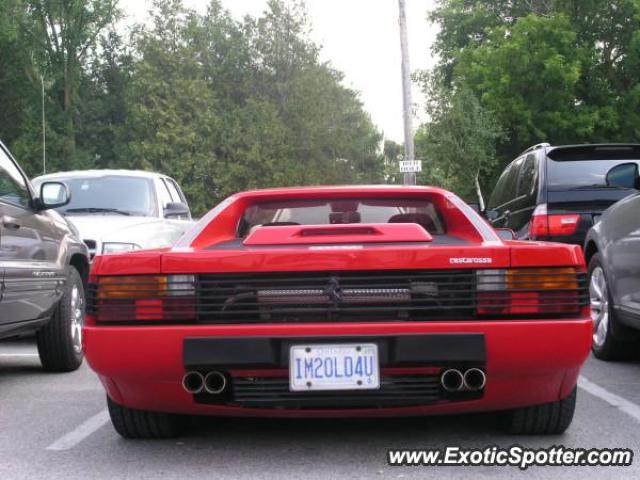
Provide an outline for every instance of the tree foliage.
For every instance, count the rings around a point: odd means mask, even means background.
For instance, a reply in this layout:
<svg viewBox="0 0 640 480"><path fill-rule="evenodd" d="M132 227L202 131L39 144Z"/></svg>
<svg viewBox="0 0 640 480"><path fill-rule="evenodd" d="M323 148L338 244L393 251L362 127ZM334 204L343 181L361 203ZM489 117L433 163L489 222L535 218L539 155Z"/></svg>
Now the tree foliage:
<svg viewBox="0 0 640 480"><path fill-rule="evenodd" d="M496 166L495 146L497 141L502 138L503 132L493 116L482 106L471 90L463 88L451 93L434 84L431 90L430 115L431 121L421 127L416 136L416 148L421 156L428 159L426 167L419 177L421 183L440 185L457 193L464 198L470 199L475 196L480 180L489 178ZM441 94L442 98L434 98Z"/></svg>
<svg viewBox="0 0 640 480"><path fill-rule="evenodd" d="M79 85L82 80L82 69L87 55L96 44L98 37L105 28L117 18L116 0L27 0L27 33L33 42L33 53L40 62L39 74L46 77L52 84L53 94L49 96L61 121L63 141L63 154L68 157L73 157L76 153L76 129L77 115L76 110L79 98Z"/></svg>
<svg viewBox="0 0 640 480"><path fill-rule="evenodd" d="M510 136L510 145L517 151L521 146L551 139L560 143L570 142L577 136L586 136L594 129L593 118L575 101L581 69L580 58L582 52L575 48L576 35L565 16L545 17L531 14L518 20L508 32L506 27L495 28L483 43L472 49L465 49L460 56L454 72L461 85L468 86L476 93L484 108L493 113L501 125L508 129Z"/></svg>
<svg viewBox="0 0 640 480"><path fill-rule="evenodd" d="M8 98L0 125L0 136L14 151L31 174L40 172L40 73L45 72L48 164L55 170L82 168L138 168L161 171L178 179L197 213L201 213L222 197L237 190L278 185L371 182L382 180L384 157L377 152L381 138L355 91L344 86L342 74L320 59L320 48L309 39L309 26L302 2L271 0L262 15L235 20L218 0L212 0L204 15L186 8L180 0L157 0L153 3L149 21L132 29L129 35L114 26L119 14L115 0L0 0L3 12L10 11L21 19L15 29L0 27L0 99ZM26 84L25 91L11 92L16 83ZM4 45L20 46L9 52Z"/></svg>
<svg viewBox="0 0 640 480"><path fill-rule="evenodd" d="M487 115L493 118L504 135L498 135L485 153L496 152L497 160L495 167L484 171L483 182L487 184L505 164L531 144L546 142L556 144L590 142L637 141L640 130L640 0L614 0L606 2L595 0L439 0L429 19L441 27L434 49L441 59L431 75L422 75L423 86L437 76L439 93L433 96L436 102L441 102L441 109L454 117L455 104L449 100L463 91L469 91ZM473 109L471 98L467 98L467 108ZM422 129L428 131L433 128L428 124ZM437 123L440 117L431 120Z"/></svg>

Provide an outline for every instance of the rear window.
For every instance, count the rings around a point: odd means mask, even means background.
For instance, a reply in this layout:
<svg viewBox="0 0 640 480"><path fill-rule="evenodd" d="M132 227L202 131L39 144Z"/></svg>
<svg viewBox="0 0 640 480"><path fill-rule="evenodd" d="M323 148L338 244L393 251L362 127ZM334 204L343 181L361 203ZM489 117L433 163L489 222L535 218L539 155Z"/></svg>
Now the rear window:
<svg viewBox="0 0 640 480"><path fill-rule="evenodd" d="M640 165L640 147L631 146L627 147L583 147L561 148L553 150L548 154L550 159L547 163L547 182L550 189L560 190L569 188L590 187L606 187L606 175L609 170L619 164L634 162Z"/></svg>
<svg viewBox="0 0 640 480"><path fill-rule="evenodd" d="M242 238L247 236L255 227L263 226L318 225L346 224L383 223L415 223L420 225L432 235L441 235L446 233L445 225L437 208L431 200L421 199L351 199L319 200L293 200L266 202L253 205L247 208L241 220L238 230L238 236Z"/></svg>

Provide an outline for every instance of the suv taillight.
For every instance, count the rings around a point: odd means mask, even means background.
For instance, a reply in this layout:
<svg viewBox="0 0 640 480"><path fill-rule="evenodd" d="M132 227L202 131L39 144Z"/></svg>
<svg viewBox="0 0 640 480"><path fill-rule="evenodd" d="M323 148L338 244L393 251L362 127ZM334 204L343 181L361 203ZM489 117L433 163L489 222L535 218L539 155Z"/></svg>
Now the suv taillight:
<svg viewBox="0 0 640 480"><path fill-rule="evenodd" d="M537 206L533 213L529 229L529 238L533 240L555 236L569 236L576 232L580 219L580 214L547 214L547 204L542 204Z"/></svg>

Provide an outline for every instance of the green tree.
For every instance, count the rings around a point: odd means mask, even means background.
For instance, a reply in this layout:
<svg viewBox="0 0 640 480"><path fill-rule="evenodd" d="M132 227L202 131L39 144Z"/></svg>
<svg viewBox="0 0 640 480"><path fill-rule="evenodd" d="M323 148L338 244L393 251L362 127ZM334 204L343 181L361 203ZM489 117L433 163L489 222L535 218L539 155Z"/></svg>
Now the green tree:
<svg viewBox="0 0 640 480"><path fill-rule="evenodd" d="M439 24L440 29L434 49L441 59L433 73L440 78L441 87L448 91L445 98L462 89L469 89L479 101L482 108L492 115L506 135L498 142L496 171L531 144L546 141L557 144L586 142L635 141L640 130L640 0L613 0L609 2L594 0L439 0L430 20ZM488 172L485 182L496 174ZM443 108L449 108L450 103L444 102ZM436 95L436 102L444 98Z"/></svg>
<svg viewBox="0 0 640 480"><path fill-rule="evenodd" d="M21 1L15 0L0 0L0 41L0 103L1 107L0 112L0 133L6 142L19 135L18 128L20 123L21 113L24 101L18 88L19 83L17 82L21 68L20 63L25 61L24 49L19 48L19 31L17 27L22 21L25 11Z"/></svg>
<svg viewBox="0 0 640 480"><path fill-rule="evenodd" d="M180 0L155 0L149 21L137 26L126 36L112 24L118 17L117 0L0 0L0 76L0 136L7 142L30 174L41 173L41 78L45 78L45 106L49 171L79 168L138 168L160 171L174 176L182 185L197 215L222 197L241 189L296 184L375 182L383 178L384 156L379 154L380 137L356 92L344 86L342 74L320 58L320 48L311 41L304 5L297 1L270 0L263 15L235 20L218 0L212 0L204 16L184 7Z"/></svg>
<svg viewBox="0 0 640 480"><path fill-rule="evenodd" d="M429 111L431 121L420 128L416 135L416 148L417 156L424 159L425 169L419 176L421 183L440 185L455 192L469 201L478 201L480 190L487 191L487 185L481 188L481 181L490 178L496 166L496 145L503 137L503 132L491 113L484 109L472 91L465 87L452 92L444 88L436 81L432 80L430 93L432 100Z"/></svg>
<svg viewBox="0 0 640 480"><path fill-rule="evenodd" d="M27 171L33 171L40 166L39 160L42 156L41 127L41 109L40 80L34 60L32 44L24 29L30 18L26 2L22 0L0 0L0 72L0 139L9 146L16 155L26 160L23 164Z"/></svg>
<svg viewBox="0 0 640 480"><path fill-rule="evenodd" d="M581 50L576 49L576 35L566 17L562 15L547 17L529 15L518 20L508 32L506 27L497 27L481 45L463 51L454 72L457 83L469 86L476 94L485 108L494 114L500 124L508 130L510 141L506 152L513 154L527 145L544 141L563 143L589 138L595 127L595 120L589 108L576 102L578 85L581 73Z"/></svg>
<svg viewBox="0 0 640 480"><path fill-rule="evenodd" d="M382 176L382 167L377 150L381 138L364 110L356 92L342 86L343 75L328 64L319 61L319 48L308 39L309 27L303 5L299 2L287 3L276 0L271 0L264 15L256 20L249 21L248 30L252 32L251 45L260 66L256 88L258 92L277 108L279 116L287 127L286 143L288 150L285 154L284 170L278 173L278 182L288 184L321 183L344 183L360 181L375 181Z"/></svg>
<svg viewBox="0 0 640 480"><path fill-rule="evenodd" d="M125 100L127 106L126 127L123 139L127 146L120 161L126 161L130 167L163 172L176 178L183 187L196 211L200 212L205 208L208 198L199 182L214 169L213 147L217 139L217 125L216 100L209 88L192 42L199 28L199 19L193 12L186 10L178 0L155 2L151 28L143 28L135 35L134 46L140 58L134 65Z"/></svg>
<svg viewBox="0 0 640 480"><path fill-rule="evenodd" d="M494 30L499 27L512 28L518 19L532 13L540 15L549 15L555 0L437 0L436 8L429 15L428 20L440 26L433 49L440 59L438 70L446 86L450 87L454 77L453 70L458 61L461 51L481 45L485 42Z"/></svg>
<svg viewBox="0 0 640 480"><path fill-rule="evenodd" d="M100 38L99 47L89 58L80 81L81 100L77 107L78 123L76 128L78 149L87 153L86 164L82 167L101 168L127 167L129 162L127 150L123 143L126 139L126 127L128 107L127 102L127 95L132 76L133 58L130 47L116 30L111 30Z"/></svg>
<svg viewBox="0 0 640 480"><path fill-rule="evenodd" d="M55 82L49 95L56 107L61 118L61 132L63 136L63 150L59 153L66 161L75 159L76 151L76 140L77 109L80 93L79 89L83 71L83 66L87 56L95 46L101 32L118 17L117 0L27 0L30 16L27 24L34 42L38 48L35 52L37 58L44 71L40 72Z"/></svg>
<svg viewBox="0 0 640 480"><path fill-rule="evenodd" d="M577 91L577 102L590 108L594 117L596 126L589 139L594 142L619 141L623 142L635 140L640 132L639 102L640 54L640 0L613 0L605 2L594 0L557 0L557 9L568 16L577 35L576 44L583 52L581 74Z"/></svg>
<svg viewBox="0 0 640 480"><path fill-rule="evenodd" d="M399 164L398 162L404 158L404 146L392 140L384 140L383 150L381 155L381 159L383 166L383 179L385 183L394 184L402 183L402 177L399 171Z"/></svg>
<svg viewBox="0 0 640 480"><path fill-rule="evenodd" d="M607 2L595 0L441 0L429 19L441 26L434 50L442 57L437 69L450 89L462 80L454 69L475 50L480 49L486 53L492 48L502 48L511 43L513 52L511 69L500 68L513 76L512 83L525 71L530 70L534 76L540 64L530 63L535 55L541 61L550 48L556 48L556 53L573 69L577 67L578 77L571 87L571 94L556 104L560 110L570 110L567 100L582 113L576 119L575 133L571 141L630 141L638 132L637 99L638 67L638 42L640 27L640 0L614 0ZM545 98L551 98L568 86L563 82L552 82L547 84ZM519 34L522 48L517 50L512 35ZM556 127L542 123L542 132L554 131ZM539 105L535 108L549 109L549 105Z"/></svg>
<svg viewBox="0 0 640 480"><path fill-rule="evenodd" d="M377 151L380 138L356 93L342 85L342 74L319 60L317 47L307 37L306 17L300 5L272 0L263 16L236 22L217 0L212 2L204 16L183 7L179 0L161 0L154 3L151 28L142 26L133 36L133 56L126 96L125 126L119 143L128 146L120 155L134 166L162 171L175 176L183 185L197 212L201 212L221 197L242 189L294 184L372 182L382 177L382 161Z"/></svg>

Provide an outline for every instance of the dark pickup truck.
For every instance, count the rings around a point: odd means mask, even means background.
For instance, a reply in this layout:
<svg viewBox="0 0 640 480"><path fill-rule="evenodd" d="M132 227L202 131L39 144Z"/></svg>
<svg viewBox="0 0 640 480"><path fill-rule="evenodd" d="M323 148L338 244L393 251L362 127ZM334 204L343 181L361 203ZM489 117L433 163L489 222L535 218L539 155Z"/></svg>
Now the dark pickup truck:
<svg viewBox="0 0 640 480"><path fill-rule="evenodd" d="M75 231L64 218L51 209L58 207L69 201L67 186L58 182L43 183L37 193L6 147L0 141L0 339L35 332L39 355L44 369L48 371L71 371L77 369L83 361L82 337L85 309L84 285L88 277L89 259L87 248L79 239Z"/></svg>

